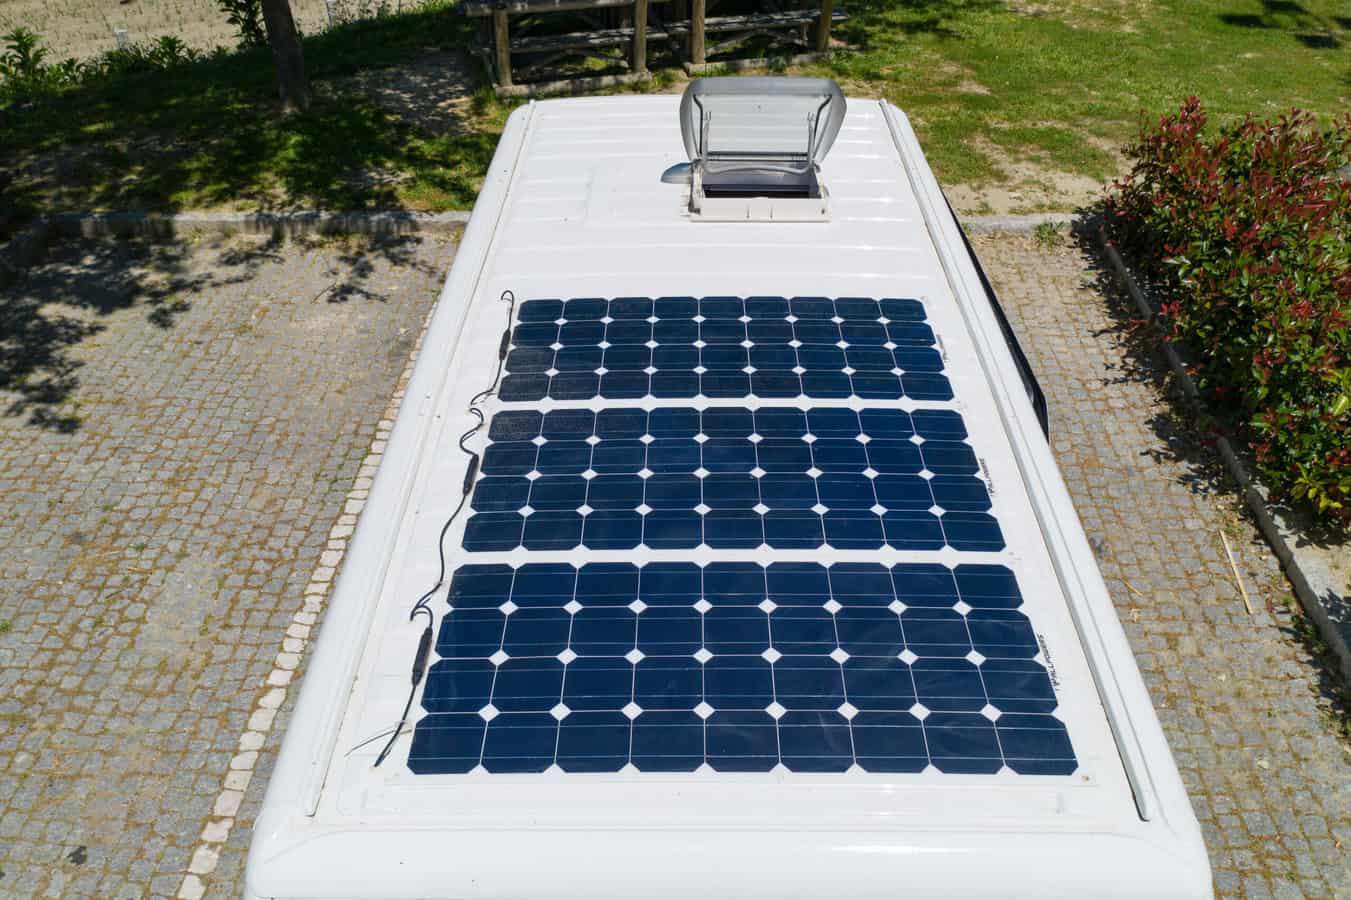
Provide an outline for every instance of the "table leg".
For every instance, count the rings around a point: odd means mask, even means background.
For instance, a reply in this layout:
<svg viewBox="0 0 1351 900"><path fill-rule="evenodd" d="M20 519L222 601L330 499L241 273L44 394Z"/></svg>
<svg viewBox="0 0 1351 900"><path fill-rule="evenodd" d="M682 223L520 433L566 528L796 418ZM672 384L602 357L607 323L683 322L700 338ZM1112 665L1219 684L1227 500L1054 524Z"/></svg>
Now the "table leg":
<svg viewBox="0 0 1351 900"><path fill-rule="evenodd" d="M635 0L633 11L633 26L632 63L631 70L633 74L644 74L647 70L647 38L648 0Z"/></svg>
<svg viewBox="0 0 1351 900"><path fill-rule="evenodd" d="M696 65L701 65L705 63L705 18L706 0L692 0L692 8L690 26L690 52L691 62Z"/></svg>
<svg viewBox="0 0 1351 900"><path fill-rule="evenodd" d="M817 24L816 39L816 52L825 52L829 50L834 0L821 0L820 17Z"/></svg>
<svg viewBox="0 0 1351 900"><path fill-rule="evenodd" d="M497 75L498 81L501 86L508 87L512 85L510 41L509 35L508 16L504 10L495 10L492 15L493 19Z"/></svg>

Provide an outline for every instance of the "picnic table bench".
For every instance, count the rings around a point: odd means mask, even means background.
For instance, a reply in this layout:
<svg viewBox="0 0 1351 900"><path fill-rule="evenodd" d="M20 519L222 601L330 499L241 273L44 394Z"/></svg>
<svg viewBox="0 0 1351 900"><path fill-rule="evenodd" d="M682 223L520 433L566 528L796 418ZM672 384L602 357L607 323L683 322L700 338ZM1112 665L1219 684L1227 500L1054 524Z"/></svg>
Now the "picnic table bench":
<svg viewBox="0 0 1351 900"><path fill-rule="evenodd" d="M834 9L834 0L806 0L814 5L806 8L775 10L734 15L708 16L709 0L467 0L459 8L464 15L483 19L483 37L480 50L501 95L529 94L564 87L603 87L648 79L648 44L654 42L683 41L687 70L696 71L706 66L708 56L724 51L757 34L781 39L787 35L796 43L813 47L817 53L828 50L832 23L846 17ZM513 54L535 58L532 72L554 60L581 51L628 46L625 62L628 73L519 86L513 72ZM512 34L510 17L570 12L579 14L610 13L610 22L597 22L594 16L589 30L542 34ZM671 15L653 23L651 7L665 5L674 7ZM717 43L709 44L709 35L718 35Z"/></svg>

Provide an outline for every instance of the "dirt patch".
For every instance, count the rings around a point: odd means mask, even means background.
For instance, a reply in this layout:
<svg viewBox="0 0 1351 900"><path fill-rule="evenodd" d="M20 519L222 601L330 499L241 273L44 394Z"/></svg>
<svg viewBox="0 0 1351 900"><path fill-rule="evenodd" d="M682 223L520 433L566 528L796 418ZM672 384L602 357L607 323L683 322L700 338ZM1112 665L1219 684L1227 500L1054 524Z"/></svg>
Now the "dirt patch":
<svg viewBox="0 0 1351 900"><path fill-rule="evenodd" d="M1022 214L1049 211L1069 211L1093 203L1101 196L1103 184L1092 177L1056 170L1031 161L1012 158L1003 148L982 137L973 137L970 143L988 157L1002 176L1001 183L951 185L945 188L949 198L959 213L978 215Z"/></svg>
<svg viewBox="0 0 1351 900"><path fill-rule="evenodd" d="M1135 23L1154 15L1151 0L1100 0L1096 3L1075 2L1068 4L1055 4L1032 0L1009 0L1006 4L1010 10L1018 14L1031 17L1057 17L1072 29L1086 28L1102 29L1106 28L1127 33L1136 33L1138 29Z"/></svg>

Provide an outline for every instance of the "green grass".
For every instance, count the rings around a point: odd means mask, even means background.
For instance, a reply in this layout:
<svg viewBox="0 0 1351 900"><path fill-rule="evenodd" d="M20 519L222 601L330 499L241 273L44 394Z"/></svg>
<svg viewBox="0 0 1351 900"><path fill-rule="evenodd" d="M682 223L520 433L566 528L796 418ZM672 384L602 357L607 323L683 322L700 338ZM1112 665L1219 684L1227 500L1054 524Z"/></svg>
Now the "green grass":
<svg viewBox="0 0 1351 900"><path fill-rule="evenodd" d="M268 52L234 53L171 70L116 78L75 89L0 114L0 187L9 181L0 209L22 217L40 208L176 208L233 206L273 209L302 205L349 209L401 207L434 210L466 207L472 204L507 111L484 97L475 98L460 126L438 136L425 135L346 84L346 76L408 60L422 53L467 45L468 26L463 18L443 7L329 31L306 39L304 49L316 99L307 115L279 116Z"/></svg>
<svg viewBox="0 0 1351 900"><path fill-rule="evenodd" d="M1327 118L1351 106L1351 18L1340 0L1104 0L1094 10L1083 0L1041 5L1040 0L855 0L846 4L852 18L836 32L853 47L806 71L839 78L849 92L884 96L909 113L943 183L1016 184L1059 172L1101 182L1117 174L1122 164L1116 149L1132 137L1142 112L1153 117L1197 93L1214 117L1272 116L1299 105ZM444 5L307 37L304 50L318 99L309 114L285 118L276 114L269 60L266 52L219 57L169 73L127 77L72 91L33 107L0 111L0 219L44 208L179 208L212 206L448 209L470 206L510 107L480 92L456 127L437 137L422 133L344 83L344 75L399 63L429 51L468 48L475 39L474 25ZM672 78L663 75L653 89L670 89ZM60 164L34 168L44 158Z"/></svg>
<svg viewBox="0 0 1351 900"><path fill-rule="evenodd" d="M825 71L848 81L866 82L909 113L941 179L948 182L996 181L1005 175L990 145L1009 157L1098 180L1114 175L1118 162L1111 150L1133 137L1141 110L1152 116L1179 105L1187 95L1198 94L1215 116L1276 115L1298 105L1327 117L1351 105L1351 18L1339 0L1107 0L1093 10L1085 2L1008 4L990 0L948 2L865 0L849 5L855 16L840 32L859 52L837 55Z"/></svg>

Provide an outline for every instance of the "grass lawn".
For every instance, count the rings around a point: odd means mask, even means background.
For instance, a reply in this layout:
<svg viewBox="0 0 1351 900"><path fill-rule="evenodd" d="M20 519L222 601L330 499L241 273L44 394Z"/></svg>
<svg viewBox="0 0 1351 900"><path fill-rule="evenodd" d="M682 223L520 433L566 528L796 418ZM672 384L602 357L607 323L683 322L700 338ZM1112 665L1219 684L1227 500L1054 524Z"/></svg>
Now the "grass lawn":
<svg viewBox="0 0 1351 900"><path fill-rule="evenodd" d="M839 55L826 70L855 92L873 90L907 111L943 184L1004 184L1043 180L1051 185L1069 175L1100 182L1117 174L1122 163L1116 150L1134 136L1142 109L1152 116L1176 107L1190 94L1200 95L1213 117L1274 116L1298 105L1328 118L1351 107L1351 9L1338 0L1077 0L1067 2L976 0L959 2L865 0L850 5L857 15L842 31L859 52Z"/></svg>
<svg viewBox="0 0 1351 900"><path fill-rule="evenodd" d="M1251 113L1269 117L1297 105L1328 117L1351 108L1351 18L1341 0L1070 0L1054 5L1035 0L855 0L846 5L852 17L837 33L853 47L806 71L836 77L851 94L884 96L909 112L941 181L954 187L954 203L970 212L1064 208L1088 198L1095 185L1121 170L1118 147L1132 136L1141 110L1153 116L1197 93L1217 119ZM268 54L235 54L161 73L124 77L0 113L0 217L45 208L334 207L468 208L510 107L481 91L450 107L431 129L376 102L360 76L435 52L467 48L474 39L473 25L442 5L307 37L304 49L318 99L309 115L281 119L275 114ZM672 77L660 77L651 90L673 89Z"/></svg>

